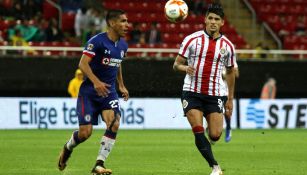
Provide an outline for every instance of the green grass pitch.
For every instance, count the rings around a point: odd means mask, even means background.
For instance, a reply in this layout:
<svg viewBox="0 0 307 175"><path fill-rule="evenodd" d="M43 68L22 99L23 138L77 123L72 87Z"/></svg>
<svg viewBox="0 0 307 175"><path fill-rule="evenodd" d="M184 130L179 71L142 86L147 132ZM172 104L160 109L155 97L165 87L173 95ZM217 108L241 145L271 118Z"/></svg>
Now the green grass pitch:
<svg viewBox="0 0 307 175"><path fill-rule="evenodd" d="M210 169L205 161L198 152L194 144L194 138L190 130L120 130L116 144L105 165L112 170L114 175L210 175ZM307 130L300 129L294 130L233 130L233 140L229 143L224 143L224 135L221 140L212 146L215 156L224 171L225 175L307 175ZM7 175L83 175L90 174L90 171L96 159L99 146L99 141L103 130L94 130L92 137L86 142L77 147L68 163L68 167L63 172L59 172L56 166L59 153L63 145L70 136L73 130L0 130L0 174Z"/></svg>

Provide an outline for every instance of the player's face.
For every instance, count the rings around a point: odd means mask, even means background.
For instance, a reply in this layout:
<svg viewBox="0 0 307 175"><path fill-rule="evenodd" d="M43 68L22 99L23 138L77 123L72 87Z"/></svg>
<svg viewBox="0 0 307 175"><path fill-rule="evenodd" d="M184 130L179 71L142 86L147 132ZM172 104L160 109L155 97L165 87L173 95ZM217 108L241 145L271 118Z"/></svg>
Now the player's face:
<svg viewBox="0 0 307 175"><path fill-rule="evenodd" d="M119 18L115 20L114 29L120 37L124 37L128 32L128 20L126 15L124 14L122 15L120 15Z"/></svg>
<svg viewBox="0 0 307 175"><path fill-rule="evenodd" d="M224 24L224 20L218 15L214 13L210 13L206 16L205 21L206 26L206 30L208 33L212 33L212 34L220 31L220 29Z"/></svg>

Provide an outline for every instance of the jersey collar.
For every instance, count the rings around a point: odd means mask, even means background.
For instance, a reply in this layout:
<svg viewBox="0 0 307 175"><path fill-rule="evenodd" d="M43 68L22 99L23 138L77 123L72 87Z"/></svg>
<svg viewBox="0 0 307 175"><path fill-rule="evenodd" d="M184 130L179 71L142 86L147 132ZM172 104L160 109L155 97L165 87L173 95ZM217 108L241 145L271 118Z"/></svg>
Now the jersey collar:
<svg viewBox="0 0 307 175"><path fill-rule="evenodd" d="M110 43L111 41L112 45L115 45L113 46L117 47L119 42L121 39L121 38L120 36L118 40L114 42L114 41L110 39L106 31L106 36Z"/></svg>
<svg viewBox="0 0 307 175"><path fill-rule="evenodd" d="M204 29L204 32L206 36L210 39L214 39L213 38L212 36L207 33L206 29ZM223 35L220 31L219 33L220 35L216 38L214 40L216 41L222 37Z"/></svg>

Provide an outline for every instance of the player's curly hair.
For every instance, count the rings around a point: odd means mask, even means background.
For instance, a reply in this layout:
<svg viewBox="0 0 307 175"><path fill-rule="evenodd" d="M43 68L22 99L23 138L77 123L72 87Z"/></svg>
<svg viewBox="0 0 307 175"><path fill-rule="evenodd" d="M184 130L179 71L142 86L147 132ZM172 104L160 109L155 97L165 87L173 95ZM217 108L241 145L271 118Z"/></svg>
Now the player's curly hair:
<svg viewBox="0 0 307 175"><path fill-rule="evenodd" d="M222 18L224 18L224 11L222 6L219 0L215 0L214 2L213 0L213 3L208 5L208 8L206 12L206 17L209 13L213 13L218 15Z"/></svg>

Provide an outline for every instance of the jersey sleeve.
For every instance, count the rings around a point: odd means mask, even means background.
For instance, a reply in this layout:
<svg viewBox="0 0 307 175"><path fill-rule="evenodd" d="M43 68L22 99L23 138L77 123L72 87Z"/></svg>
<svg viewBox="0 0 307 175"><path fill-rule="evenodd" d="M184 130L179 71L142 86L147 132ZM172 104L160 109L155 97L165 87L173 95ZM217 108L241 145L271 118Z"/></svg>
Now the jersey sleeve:
<svg viewBox="0 0 307 175"><path fill-rule="evenodd" d="M228 58L225 66L228 67L230 67L237 66L236 59L236 54L234 45L230 44L229 47Z"/></svg>
<svg viewBox="0 0 307 175"><path fill-rule="evenodd" d="M92 38L87 42L83 51L83 54L89 56L91 58L93 58L96 54L97 51L99 47L99 42L97 41L97 37L94 37Z"/></svg>
<svg viewBox="0 0 307 175"><path fill-rule="evenodd" d="M186 37L181 44L180 49L178 54L184 57L185 58L189 58L190 52L191 43L192 39L190 37Z"/></svg>

